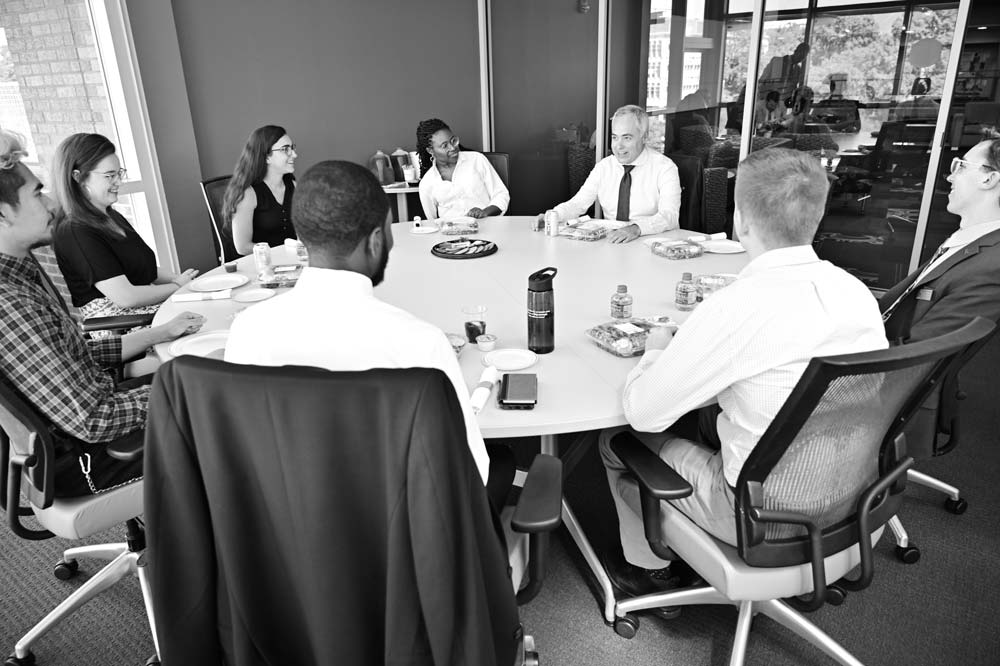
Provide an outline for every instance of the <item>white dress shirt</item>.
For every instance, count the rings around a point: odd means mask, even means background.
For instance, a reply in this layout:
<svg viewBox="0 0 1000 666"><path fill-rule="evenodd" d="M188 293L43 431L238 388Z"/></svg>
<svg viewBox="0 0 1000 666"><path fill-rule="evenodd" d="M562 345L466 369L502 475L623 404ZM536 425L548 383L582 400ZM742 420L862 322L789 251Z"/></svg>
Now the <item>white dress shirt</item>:
<svg viewBox="0 0 1000 666"><path fill-rule="evenodd" d="M717 422L726 481L735 487L742 466L800 378L811 357L883 349L888 346L877 302L865 285L845 271L819 259L810 245L770 250L746 265L735 282L703 301L679 329L666 349L647 351L627 378L623 401L627 421L639 431L658 432L670 427L680 416L700 406L717 401L722 409Z"/></svg>
<svg viewBox="0 0 1000 666"><path fill-rule="evenodd" d="M669 158L648 148L644 149L632 163L629 211L630 221L638 226L642 235L654 234L678 228L681 199L681 189L677 167ZM612 155L603 159L594 167L580 190L568 201L557 205L554 209L562 222L582 215L595 201L599 201L605 218L613 220L617 212L619 188L624 171L622 164Z"/></svg>
<svg viewBox="0 0 1000 666"><path fill-rule="evenodd" d="M461 151L453 171L451 182L443 180L435 164L425 174L419 184L419 194L422 206L427 219L460 217L466 216L469 210L475 207L482 208L492 205L500 209L500 215L506 211L509 203L509 192L488 160L483 154L472 151Z"/></svg>
<svg viewBox="0 0 1000 666"><path fill-rule="evenodd" d="M319 367L334 371L360 371L376 368L438 368L445 372L455 388L465 421L469 448L484 482L488 476L489 461L484 442L469 402L469 394L454 351L441 330L405 311L374 298L371 279L357 272L306 267L293 290L251 306L237 316L231 327L224 358L229 362L267 366L296 365Z"/></svg>
<svg viewBox="0 0 1000 666"><path fill-rule="evenodd" d="M918 277L917 282L930 273L933 269L970 244L989 233L1000 229L1000 220L961 227L945 240L940 247L947 248L945 252L926 267Z"/></svg>

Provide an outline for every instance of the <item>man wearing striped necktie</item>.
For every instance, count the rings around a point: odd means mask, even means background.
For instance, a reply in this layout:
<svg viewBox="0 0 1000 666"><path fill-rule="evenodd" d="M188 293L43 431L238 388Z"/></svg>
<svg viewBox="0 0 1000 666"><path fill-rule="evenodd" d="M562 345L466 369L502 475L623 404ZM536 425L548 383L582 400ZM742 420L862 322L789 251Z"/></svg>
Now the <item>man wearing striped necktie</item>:
<svg viewBox="0 0 1000 666"><path fill-rule="evenodd" d="M887 292L880 300L888 339L900 342L913 342L927 339L955 330L978 315L1000 322L1000 134L978 143L961 158L952 159L947 210L961 217L960 228L945 241L929 262L919 268Z"/></svg>
<svg viewBox="0 0 1000 666"><path fill-rule="evenodd" d="M654 234L678 228L681 199L681 189L677 166L667 157L646 147L649 119L645 111L634 104L620 107L613 115L611 125L611 140L612 154L597 163L580 189L572 198L552 209L560 221L566 221L584 214L595 201L599 203L605 218L630 223L608 233L608 241L614 243L630 242L642 235Z"/></svg>

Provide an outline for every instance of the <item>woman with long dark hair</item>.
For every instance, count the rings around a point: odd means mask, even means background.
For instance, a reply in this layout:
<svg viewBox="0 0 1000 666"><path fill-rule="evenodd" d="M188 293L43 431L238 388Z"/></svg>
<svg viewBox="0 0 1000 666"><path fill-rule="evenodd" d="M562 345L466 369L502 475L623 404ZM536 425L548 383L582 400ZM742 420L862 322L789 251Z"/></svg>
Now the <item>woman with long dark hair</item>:
<svg viewBox="0 0 1000 666"><path fill-rule="evenodd" d="M197 275L198 270L188 269L177 275L158 266L155 254L125 218L112 207L118 200L119 189L126 175L112 142L102 135L78 133L66 138L57 148L52 171L54 193L63 211L53 229L53 246L59 267L66 281L73 303L84 318L155 311L166 298Z"/></svg>
<svg viewBox="0 0 1000 666"><path fill-rule="evenodd" d="M297 238L289 216L294 188L294 166L297 156L295 145L282 127L268 125L256 129L250 134L235 167L223 199L223 227L231 233L236 251L244 255L252 253L254 243L265 242L272 247L281 245L286 238Z"/></svg>
<svg viewBox="0 0 1000 666"><path fill-rule="evenodd" d="M503 214L509 203L509 192L485 156L481 153L462 149L459 139L443 121L435 118L420 122L416 132L417 150L421 162L419 192L422 207L427 219L444 218L463 216L478 218Z"/></svg>

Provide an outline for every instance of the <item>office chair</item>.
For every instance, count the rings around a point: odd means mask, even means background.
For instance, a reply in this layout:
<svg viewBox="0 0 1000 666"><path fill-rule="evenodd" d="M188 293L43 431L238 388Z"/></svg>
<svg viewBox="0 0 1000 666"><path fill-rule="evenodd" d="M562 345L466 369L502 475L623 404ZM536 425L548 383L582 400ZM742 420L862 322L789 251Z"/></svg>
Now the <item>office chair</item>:
<svg viewBox="0 0 1000 666"><path fill-rule="evenodd" d="M483 155L487 158L491 165L497 173L506 188L510 190L510 158L508 153L504 152L484 152Z"/></svg>
<svg viewBox="0 0 1000 666"><path fill-rule="evenodd" d="M911 455L917 460L944 455L951 452L960 444L962 430L959 418L959 402L967 398L966 393L960 389L958 373L992 337L991 333L966 351L956 362L954 367L941 381L939 394L932 394L926 404L922 406L908 425L907 432ZM910 468L907 473L908 481L945 493L944 509L955 515L963 515L968 508L968 503L961 495L960 489L925 473ZM888 522L897 544L895 551L897 558L904 563L912 564L920 560L920 549L910 541L909 536L899 517L895 516Z"/></svg>
<svg viewBox="0 0 1000 666"><path fill-rule="evenodd" d="M137 518L143 512L141 480L133 481L94 495L68 498L55 498L54 490L55 445L52 426L4 380L0 380L0 461L4 474L0 481L3 508L6 512L8 525L17 536L30 540L41 540L56 536L67 539L82 539L124 522L127 529L126 543L104 544L67 548L53 570L58 579L67 580L75 576L79 570L78 557L91 557L110 561L40 621L18 641L4 666L31 666L35 661L31 648L34 643L66 617L129 574L139 576L149 622L155 639L155 627L142 554L145 546L143 529ZM107 451L112 457L128 461L142 457L142 430L108 443ZM26 527L20 518L32 514L44 529L36 530ZM22 493L30 506L20 507ZM159 664L154 656L147 664Z"/></svg>
<svg viewBox="0 0 1000 666"><path fill-rule="evenodd" d="M454 390L441 370L420 368L338 372L302 367L256 367L182 356L161 366L151 395L145 459L145 493L151 579L160 650L164 663L294 664L319 663L536 664L532 641L522 634L500 531L466 442L464 422ZM540 455L529 472L514 519L515 527L536 535L552 530L560 521L561 464L554 457Z"/></svg>
<svg viewBox="0 0 1000 666"><path fill-rule="evenodd" d="M691 495L692 487L626 430L612 441L612 447L637 480L629 502L642 516L651 550L668 559L679 556L699 573L708 584L616 602L613 610L615 631L626 638L634 636L639 624L632 612L656 607L701 604L732 604L740 607L730 665L743 664L752 618L761 612L807 639L841 664L859 666L860 662L799 612L842 603L847 591L867 588L873 576L873 545L899 507L911 458L907 453L903 426L963 352L992 331L994 323L979 318L956 332L928 341L873 352L813 358L791 394L743 466L735 490L735 515L739 544L735 548L709 535L666 501ZM860 575L853 580L843 577L860 564Z"/></svg>
<svg viewBox="0 0 1000 666"><path fill-rule="evenodd" d="M212 226L214 247L219 261L219 265L235 260L240 257L234 246L231 234L223 228L223 200L226 189L232 176L226 175L201 181L200 186Z"/></svg>
<svg viewBox="0 0 1000 666"><path fill-rule="evenodd" d="M704 161L699 157L683 153L672 153L667 156L677 167L682 191L679 224L681 228L702 233L714 233L727 230L726 208L728 199L728 170L723 167L704 167Z"/></svg>

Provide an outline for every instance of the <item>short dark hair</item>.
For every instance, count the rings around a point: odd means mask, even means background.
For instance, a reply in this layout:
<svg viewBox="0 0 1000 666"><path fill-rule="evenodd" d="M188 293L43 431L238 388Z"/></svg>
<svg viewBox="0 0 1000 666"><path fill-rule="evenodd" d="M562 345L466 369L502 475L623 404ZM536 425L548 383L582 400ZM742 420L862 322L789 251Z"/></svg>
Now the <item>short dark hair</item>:
<svg viewBox="0 0 1000 666"><path fill-rule="evenodd" d="M735 203L741 214L754 222L762 237L776 246L803 245L811 243L825 211L829 182L826 172L818 159L809 153L783 148L769 148L753 152L740 163L735 184Z"/></svg>
<svg viewBox="0 0 1000 666"><path fill-rule="evenodd" d="M766 94L765 99L767 101L772 101L776 103L780 102L780 95L779 91L775 90L771 90Z"/></svg>
<svg viewBox="0 0 1000 666"><path fill-rule="evenodd" d="M377 179L369 170L355 163L331 160L321 162L309 168L298 182L292 205L292 222L298 236L306 245L325 248L334 254L341 255L350 253L360 241L385 223L389 208L388 199Z"/></svg>
<svg viewBox="0 0 1000 666"><path fill-rule="evenodd" d="M22 157L27 156L27 151L23 149L23 138L18 134L11 131L0 129L0 202L8 204L15 209L19 207L20 201L18 190L24 185L26 181L21 172L17 167Z"/></svg>

